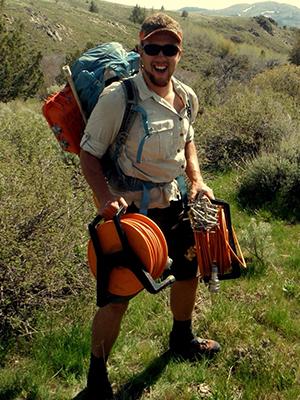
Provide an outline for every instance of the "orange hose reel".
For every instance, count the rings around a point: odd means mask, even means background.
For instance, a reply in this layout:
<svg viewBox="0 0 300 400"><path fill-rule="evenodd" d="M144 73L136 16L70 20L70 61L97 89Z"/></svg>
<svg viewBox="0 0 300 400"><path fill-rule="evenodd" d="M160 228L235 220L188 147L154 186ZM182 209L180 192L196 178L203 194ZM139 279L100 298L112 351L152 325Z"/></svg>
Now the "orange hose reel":
<svg viewBox="0 0 300 400"><path fill-rule="evenodd" d="M90 230L91 238L88 243L88 261L90 269L93 275L97 278L97 271L99 271L99 279L103 290L112 295L127 296L132 296L136 294L145 287L154 293L156 289L160 290L162 287L154 289L152 281L149 288L148 281L159 278L162 274L168 261L168 248L164 235L158 226L150 219L142 214L132 213L121 216L120 219L117 215L113 220L104 221L99 218ZM174 281L172 276L168 278L168 282L163 282L164 286ZM105 285L103 279L107 281Z"/></svg>
<svg viewBox="0 0 300 400"><path fill-rule="evenodd" d="M221 200L211 200L212 204L217 205L217 222L213 228L209 229L196 229L194 226L194 231L195 243L198 265L201 277L206 281L211 277L212 267L213 264L217 266L220 279L230 279L239 277L241 272L241 268L246 269L246 264L233 227L231 223L229 204Z"/></svg>

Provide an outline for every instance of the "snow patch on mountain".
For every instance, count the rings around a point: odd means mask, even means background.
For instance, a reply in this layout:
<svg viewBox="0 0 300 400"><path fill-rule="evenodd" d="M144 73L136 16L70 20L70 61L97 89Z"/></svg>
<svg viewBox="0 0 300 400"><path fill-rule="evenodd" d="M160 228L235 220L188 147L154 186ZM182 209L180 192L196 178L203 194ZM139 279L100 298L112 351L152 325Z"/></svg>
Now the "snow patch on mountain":
<svg viewBox="0 0 300 400"><path fill-rule="evenodd" d="M241 11L244 13L248 12L250 10L256 6L251 6Z"/></svg>

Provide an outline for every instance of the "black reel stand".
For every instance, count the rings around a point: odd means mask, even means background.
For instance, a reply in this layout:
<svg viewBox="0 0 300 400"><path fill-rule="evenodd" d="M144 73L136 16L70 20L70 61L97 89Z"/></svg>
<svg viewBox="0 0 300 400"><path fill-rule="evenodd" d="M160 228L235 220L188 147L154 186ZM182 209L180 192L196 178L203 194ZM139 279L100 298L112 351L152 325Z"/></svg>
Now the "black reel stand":
<svg viewBox="0 0 300 400"><path fill-rule="evenodd" d="M104 254L100 244L96 227L103 218L99 215L90 223L88 227L90 235L94 248L97 262L96 271L96 282L97 306L102 307L109 303L115 296L108 292L108 288L110 273L113 268L120 266L130 269L146 290L152 294L155 294L175 282L175 277L172 275L167 276L163 281L155 281L145 267L139 258L134 252L129 244L127 237L121 226L120 219L120 215L123 209L120 209L113 219L116 229L122 245L122 250L111 254Z"/></svg>

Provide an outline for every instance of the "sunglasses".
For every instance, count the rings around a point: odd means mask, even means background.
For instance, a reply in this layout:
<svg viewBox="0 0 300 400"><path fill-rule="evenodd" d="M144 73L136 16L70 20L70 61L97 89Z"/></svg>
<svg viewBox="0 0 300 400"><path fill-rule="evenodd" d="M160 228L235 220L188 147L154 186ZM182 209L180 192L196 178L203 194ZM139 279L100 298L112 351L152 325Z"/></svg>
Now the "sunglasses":
<svg viewBox="0 0 300 400"><path fill-rule="evenodd" d="M167 44L162 46L157 44L147 44L143 46L143 49L147 55L151 56L155 56L162 52L164 56L171 57L172 57L176 55L180 52L180 48L175 45L171 44Z"/></svg>

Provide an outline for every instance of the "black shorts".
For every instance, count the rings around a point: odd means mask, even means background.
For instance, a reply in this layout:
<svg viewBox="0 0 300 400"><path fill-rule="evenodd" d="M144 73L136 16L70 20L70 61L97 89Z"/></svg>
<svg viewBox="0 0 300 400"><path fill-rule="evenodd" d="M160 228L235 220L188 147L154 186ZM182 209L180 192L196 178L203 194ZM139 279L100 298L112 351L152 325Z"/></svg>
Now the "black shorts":
<svg viewBox="0 0 300 400"><path fill-rule="evenodd" d="M170 203L169 207L161 209L157 208L148 210L147 216L153 220L161 229L166 239L168 247L168 254L172 261L171 269L170 273L174 275L177 281L188 280L199 276L198 264L195 249L195 245L194 236L188 216L183 212L182 201L175 201ZM110 294L110 303L124 303L136 296L120 296ZM126 213L133 213L138 212L138 208L134 205L130 205L127 209Z"/></svg>
<svg viewBox="0 0 300 400"><path fill-rule="evenodd" d="M197 259L195 249L195 244L193 231L188 216L183 212L182 201L172 201L169 207L160 209L159 208L149 209L147 216L153 220L161 229L167 241L169 256L173 262L171 268L172 273L178 281L190 279L199 276ZM127 212L139 212L136 206L132 205L128 207Z"/></svg>

